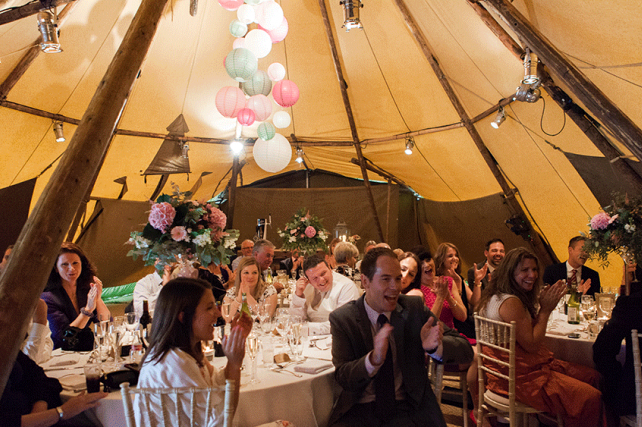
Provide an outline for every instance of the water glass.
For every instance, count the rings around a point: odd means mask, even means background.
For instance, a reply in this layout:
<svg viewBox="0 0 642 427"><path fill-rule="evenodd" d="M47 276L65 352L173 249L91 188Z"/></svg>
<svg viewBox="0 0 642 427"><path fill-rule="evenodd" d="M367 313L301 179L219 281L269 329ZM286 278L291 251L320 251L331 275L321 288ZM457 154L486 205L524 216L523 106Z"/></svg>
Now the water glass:
<svg viewBox="0 0 642 427"><path fill-rule="evenodd" d="M94 324L94 354L96 359L102 362L106 361L109 355L110 348L109 321L105 320Z"/></svg>
<svg viewBox="0 0 642 427"><path fill-rule="evenodd" d="M271 367L274 361L274 349L273 338L269 335L265 335L260 338L260 343L262 351L262 357L264 367Z"/></svg>
<svg viewBox="0 0 642 427"><path fill-rule="evenodd" d="M100 391L100 378L102 374L102 369L100 363L89 363L84 366L84 372L86 380L87 393L95 393Z"/></svg>

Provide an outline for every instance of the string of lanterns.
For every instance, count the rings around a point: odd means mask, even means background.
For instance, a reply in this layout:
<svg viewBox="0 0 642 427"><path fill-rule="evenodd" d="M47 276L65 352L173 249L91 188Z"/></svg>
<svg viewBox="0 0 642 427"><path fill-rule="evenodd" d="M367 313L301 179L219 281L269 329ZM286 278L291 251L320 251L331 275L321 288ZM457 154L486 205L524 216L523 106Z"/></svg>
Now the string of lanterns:
<svg viewBox="0 0 642 427"><path fill-rule="evenodd" d="M273 0L218 0L220 6L229 11L236 11L236 19L232 20L229 26L229 32L236 38L232 45L233 49L224 60L224 65L228 75L240 84L240 88L236 86L226 86L221 88L216 95L215 101L216 107L220 114L227 118L235 118L240 126L250 126L257 122L261 122L257 129L258 138L253 147L253 155L257 165L267 172L275 173L280 171L288 165L292 156L292 149L287 139L275 130L289 127L291 120L290 113L280 110L273 113L273 105L269 97L270 93L275 103L281 107L286 108L293 106L298 100L300 95L299 89L293 81L285 79L286 73L285 67L277 62L272 63L266 71L258 69L258 59L265 58L272 51L272 45L284 41L289 29L288 22L280 5ZM255 22L256 28L248 29ZM272 123L266 120L272 115Z"/></svg>

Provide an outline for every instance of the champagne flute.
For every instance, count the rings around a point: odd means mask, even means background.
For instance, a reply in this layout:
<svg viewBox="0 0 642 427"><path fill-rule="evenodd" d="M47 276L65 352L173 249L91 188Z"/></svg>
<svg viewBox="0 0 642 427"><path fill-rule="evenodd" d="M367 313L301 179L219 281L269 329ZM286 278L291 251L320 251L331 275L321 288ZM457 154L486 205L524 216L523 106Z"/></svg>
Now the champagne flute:
<svg viewBox="0 0 642 427"><path fill-rule="evenodd" d="M222 306L221 307L221 313L226 323L230 321L231 320L230 315L230 303L228 302L223 302Z"/></svg>
<svg viewBox="0 0 642 427"><path fill-rule="evenodd" d="M293 356L293 361L300 362L304 360L302 356L302 344L301 340L302 336L302 324L301 317L297 316L293 316L291 319L290 331L288 336L289 338L290 346Z"/></svg>
<svg viewBox="0 0 642 427"><path fill-rule="evenodd" d="M256 378L257 360L256 362L258 351L259 343L258 336L251 332L248 336L246 341L247 345L247 353L251 361L251 373L250 384L255 384L259 382Z"/></svg>

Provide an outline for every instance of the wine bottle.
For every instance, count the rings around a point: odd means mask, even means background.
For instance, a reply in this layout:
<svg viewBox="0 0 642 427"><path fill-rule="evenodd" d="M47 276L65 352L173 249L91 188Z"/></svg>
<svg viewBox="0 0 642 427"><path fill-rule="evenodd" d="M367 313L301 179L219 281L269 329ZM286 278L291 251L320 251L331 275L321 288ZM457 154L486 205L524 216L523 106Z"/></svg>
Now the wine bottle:
<svg viewBox="0 0 642 427"><path fill-rule="evenodd" d="M579 295L575 286L572 286L570 292L571 294L567 304L567 320L569 324L580 324L580 308Z"/></svg>
<svg viewBox="0 0 642 427"><path fill-rule="evenodd" d="M149 324L151 326L152 318L149 312L148 301L143 299L143 312L139 320L140 328L140 336L142 345L144 349L147 349L149 341Z"/></svg>
<svg viewBox="0 0 642 427"><path fill-rule="evenodd" d="M247 302L247 296L245 292L243 292L242 295L242 301L241 308L240 310L241 314L246 313L247 315L251 317L251 312L249 308L249 306Z"/></svg>
<svg viewBox="0 0 642 427"><path fill-rule="evenodd" d="M266 283L269 285L273 284L273 277L272 272L270 267L268 267L266 271L265 278Z"/></svg>

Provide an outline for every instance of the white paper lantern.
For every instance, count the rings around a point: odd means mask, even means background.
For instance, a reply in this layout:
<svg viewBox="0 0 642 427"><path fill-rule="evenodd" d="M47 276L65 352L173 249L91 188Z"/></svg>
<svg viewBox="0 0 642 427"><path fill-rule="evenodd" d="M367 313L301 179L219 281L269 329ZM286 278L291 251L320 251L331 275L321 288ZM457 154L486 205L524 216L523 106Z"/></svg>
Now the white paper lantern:
<svg viewBox="0 0 642 427"><path fill-rule="evenodd" d="M289 114L285 111L279 111L274 114L273 119L274 126L278 128L286 128L290 125L291 121L291 118Z"/></svg>
<svg viewBox="0 0 642 427"><path fill-rule="evenodd" d="M255 29L250 31L249 31L245 38L245 48L253 52L257 58L263 58L269 54L271 50L272 46L272 40L267 32L259 29Z"/></svg>
<svg viewBox="0 0 642 427"><path fill-rule="evenodd" d="M255 21L267 30L275 30L283 21L284 14L280 5L273 1L267 1L257 5L255 12L256 14Z"/></svg>
<svg viewBox="0 0 642 427"><path fill-rule="evenodd" d="M245 44L245 38L241 37L237 38L236 38L233 43L233 49L244 48Z"/></svg>
<svg viewBox="0 0 642 427"><path fill-rule="evenodd" d="M273 138L268 141L258 138L254 144L253 151L253 156L256 164L264 170L271 173L277 173L284 169L290 162L292 155L292 150L290 145L286 138L282 135L277 133Z"/></svg>
<svg viewBox="0 0 642 427"><path fill-rule="evenodd" d="M270 79L270 80L274 81L278 81L282 80L285 76L286 75L286 71L283 65L277 62L271 64L268 68L267 72Z"/></svg>
<svg viewBox="0 0 642 427"><path fill-rule="evenodd" d="M246 4L242 4L237 11L237 16L238 20L246 24L249 24L255 21L255 11L253 6Z"/></svg>

